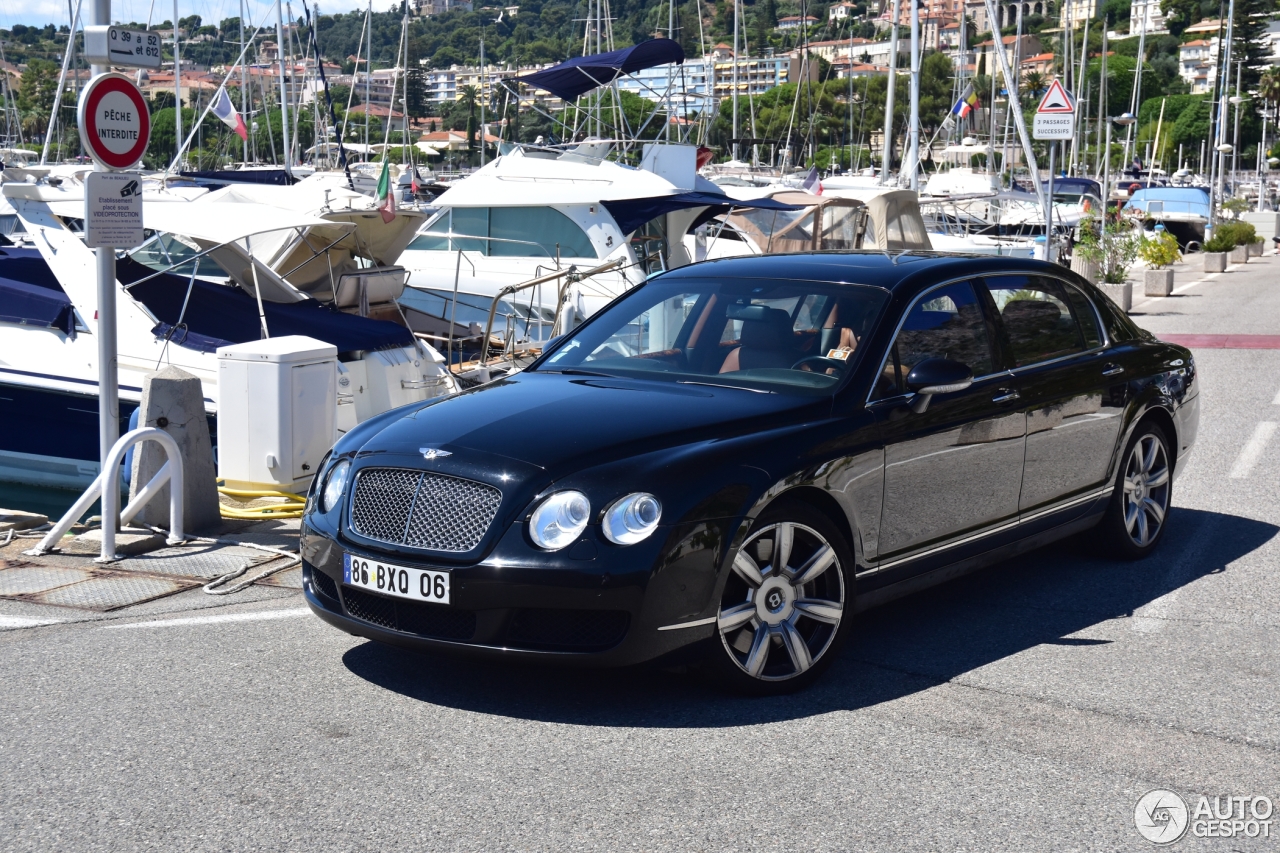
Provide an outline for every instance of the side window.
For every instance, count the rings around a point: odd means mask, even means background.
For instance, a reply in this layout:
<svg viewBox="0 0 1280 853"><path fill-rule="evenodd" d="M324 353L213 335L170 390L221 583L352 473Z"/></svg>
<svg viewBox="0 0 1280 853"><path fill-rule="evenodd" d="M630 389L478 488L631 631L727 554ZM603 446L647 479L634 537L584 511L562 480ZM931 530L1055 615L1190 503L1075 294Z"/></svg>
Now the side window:
<svg viewBox="0 0 1280 853"><path fill-rule="evenodd" d="M422 250L478 252L487 256L526 257L553 257L558 245L561 258L596 258L596 252L585 232L567 216L550 207L516 207L512 208L455 208L447 210L410 244L409 248ZM467 239L438 236L450 233L472 237L493 239Z"/></svg>
<svg viewBox="0 0 1280 853"><path fill-rule="evenodd" d="M915 365L929 358L946 358L967 364L976 378L993 373L991 341L982 309L972 284L963 282L929 291L910 309L886 359L882 374L873 393L873 399L881 399L906 392L905 379Z"/></svg>
<svg viewBox="0 0 1280 853"><path fill-rule="evenodd" d="M985 281L998 310L1014 356L1016 366L1021 367L1069 355L1087 349L1081 327L1072 310L1062 284L1053 279L1037 276L993 276ZM1097 337L1096 326L1092 333Z"/></svg>
<svg viewBox="0 0 1280 853"><path fill-rule="evenodd" d="M1075 286L1068 283L1063 283L1063 288L1073 309L1081 330L1087 348L1091 349L1101 346L1103 342L1103 338L1098 322L1098 314L1088 297Z"/></svg>

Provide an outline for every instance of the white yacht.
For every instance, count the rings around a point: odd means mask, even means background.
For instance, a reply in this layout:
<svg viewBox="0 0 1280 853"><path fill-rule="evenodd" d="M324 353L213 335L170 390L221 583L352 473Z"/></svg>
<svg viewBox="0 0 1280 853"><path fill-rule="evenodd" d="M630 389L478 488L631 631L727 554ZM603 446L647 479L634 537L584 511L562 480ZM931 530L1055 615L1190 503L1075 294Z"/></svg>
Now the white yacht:
<svg viewBox="0 0 1280 853"><path fill-rule="evenodd" d="M327 305L290 283L251 251L252 239L283 233L303 241L336 231L344 238L357 226L279 207L154 192L143 200L144 227L156 234L138 249L117 253L117 304L119 380L122 430L139 401L143 375L166 365L175 365L201 378L209 417L216 417L218 394L216 347L273 335L304 334L334 345L339 351L338 427L342 431L389 408L452 392L457 387L438 353L401 324L360 316L361 277L380 271L373 267L334 274L339 293L346 287L354 304L344 310L335 298ZM0 248L0 425L0 480L73 488L84 488L98 472L97 409L97 312L95 255L82 241L83 187L73 182L6 183L3 190L33 246Z"/></svg>

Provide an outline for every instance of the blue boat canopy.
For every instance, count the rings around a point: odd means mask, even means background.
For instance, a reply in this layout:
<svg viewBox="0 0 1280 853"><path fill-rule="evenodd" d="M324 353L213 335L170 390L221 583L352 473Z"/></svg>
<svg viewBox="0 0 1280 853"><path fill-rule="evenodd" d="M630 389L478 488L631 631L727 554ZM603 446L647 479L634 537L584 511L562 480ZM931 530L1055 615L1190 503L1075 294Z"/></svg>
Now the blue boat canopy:
<svg viewBox="0 0 1280 853"><path fill-rule="evenodd" d="M64 292L37 250L7 247L0 250L0 322L56 329L71 337L75 336L76 323L73 304Z"/></svg>
<svg viewBox="0 0 1280 853"><path fill-rule="evenodd" d="M801 210L802 206L792 205L766 198L747 200L737 200L722 194L702 191L688 191L668 195L634 199L605 200L601 202L617 223L622 233L629 234L654 218L673 211L695 207L709 207L711 215L734 208L750 208L783 211Z"/></svg>
<svg viewBox="0 0 1280 853"><path fill-rule="evenodd" d="M1146 213L1190 215L1207 219L1209 214L1209 197L1206 189L1198 187L1149 187L1136 190L1125 206L1125 210L1140 210ZM1154 202L1155 209L1151 210Z"/></svg>
<svg viewBox="0 0 1280 853"><path fill-rule="evenodd" d="M1078 177L1055 177L1053 186L1055 193L1071 194L1069 193L1088 194L1100 199L1102 192L1100 183L1091 179ZM1049 181L1045 180L1041 182L1047 191Z"/></svg>
<svg viewBox="0 0 1280 853"><path fill-rule="evenodd" d="M182 311L190 278L170 273L155 275L155 271L129 257L117 260L117 276L133 297L143 303L159 322L152 331L158 338L171 337L173 343L202 352L212 352L221 346L259 340L260 331L256 300L239 288L195 279L184 315ZM262 307L271 336L304 335L332 344L341 353L363 350L377 350L411 345L414 339L411 331L397 324L334 311L313 299L288 304L264 302ZM174 329L181 315L183 321L180 328Z"/></svg>
<svg viewBox="0 0 1280 853"><path fill-rule="evenodd" d="M683 64L685 56L680 44L670 39L660 38L646 41L634 46L604 53L574 58L545 70L518 77L517 81L545 90L567 102L575 100L582 94L609 83L622 75L653 67L671 63Z"/></svg>

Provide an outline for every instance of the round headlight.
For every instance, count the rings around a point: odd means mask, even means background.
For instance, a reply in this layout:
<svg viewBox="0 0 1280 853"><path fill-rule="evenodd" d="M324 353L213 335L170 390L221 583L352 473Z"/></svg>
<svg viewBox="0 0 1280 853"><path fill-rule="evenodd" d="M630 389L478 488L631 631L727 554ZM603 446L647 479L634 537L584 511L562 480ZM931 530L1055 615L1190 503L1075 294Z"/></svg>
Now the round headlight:
<svg viewBox="0 0 1280 853"><path fill-rule="evenodd" d="M661 515L661 504L653 495L646 493L634 493L615 502L606 512L603 524L603 531L606 538L617 544L625 545L640 542L651 534L657 528Z"/></svg>
<svg viewBox="0 0 1280 853"><path fill-rule="evenodd" d="M327 513L336 507L341 500L348 478L350 466L350 461L345 459L338 462L330 468L325 481L321 495L320 506L321 511Z"/></svg>
<svg viewBox="0 0 1280 853"><path fill-rule="evenodd" d="M590 505L586 496L576 491L564 491L552 495L542 502L533 512L529 522L529 533L532 540L541 548L552 551L562 549L577 539L587 525L590 515Z"/></svg>

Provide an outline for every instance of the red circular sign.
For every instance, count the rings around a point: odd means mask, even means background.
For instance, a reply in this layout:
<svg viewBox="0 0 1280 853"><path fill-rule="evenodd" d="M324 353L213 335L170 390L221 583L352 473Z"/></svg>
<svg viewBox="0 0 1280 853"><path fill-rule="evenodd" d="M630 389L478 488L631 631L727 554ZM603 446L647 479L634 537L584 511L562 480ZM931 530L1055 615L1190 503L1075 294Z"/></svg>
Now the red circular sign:
<svg viewBox="0 0 1280 853"><path fill-rule="evenodd" d="M80 99L78 121L81 138L85 148L96 161L109 169L126 170L141 162L149 143L151 124L146 100L134 82L122 74L109 73L94 77L84 90Z"/></svg>

